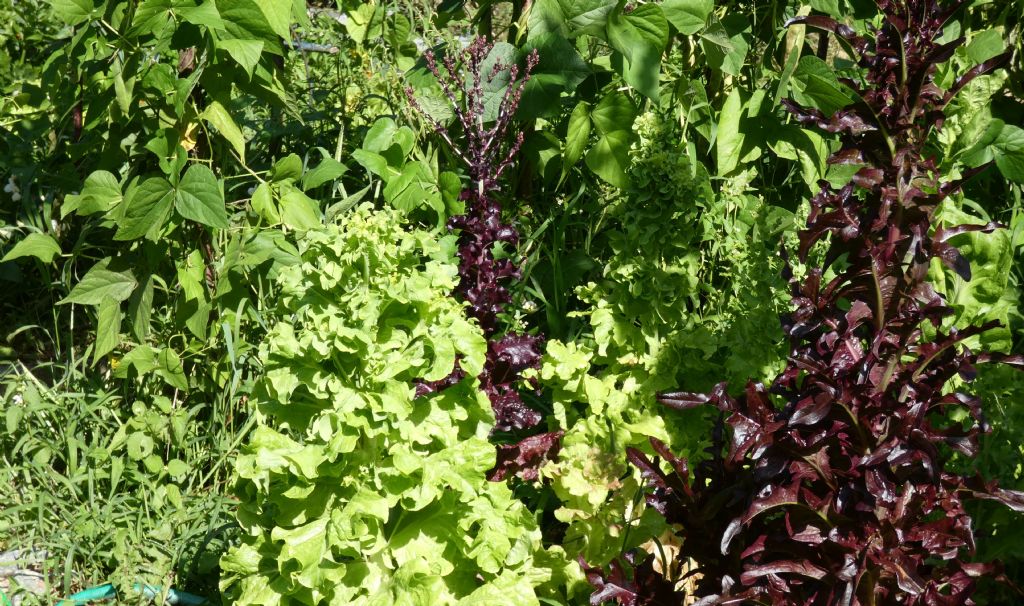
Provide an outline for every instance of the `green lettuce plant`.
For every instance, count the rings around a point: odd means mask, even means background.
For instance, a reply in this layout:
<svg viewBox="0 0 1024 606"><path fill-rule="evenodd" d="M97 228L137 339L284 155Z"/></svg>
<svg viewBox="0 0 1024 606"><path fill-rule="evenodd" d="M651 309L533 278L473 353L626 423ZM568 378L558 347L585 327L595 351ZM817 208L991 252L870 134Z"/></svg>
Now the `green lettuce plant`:
<svg viewBox="0 0 1024 606"><path fill-rule="evenodd" d="M538 586L562 582L560 571L574 568L557 550L543 551L537 521L503 483L487 482L486 473L495 463L495 451L487 439L495 416L477 380L488 349L482 332L450 295L457 282L453 240L422 231L403 231L400 213L361 206L346 216L340 225L309 231L301 248L302 262L280 273L281 297L275 321L259 353L265 370L257 390L258 418L251 440L237 460L239 511L243 540L222 559L222 587L228 599L241 604L468 604L495 603L538 604ZM457 357L468 376L443 392L417 398L414 380L439 380L449 374Z"/></svg>
<svg viewBox="0 0 1024 606"><path fill-rule="evenodd" d="M575 313L589 325L583 336L572 341L549 341L538 379L551 396L558 426L567 428L557 461L541 469L561 503L554 516L567 525L565 545L589 560L607 562L622 546L640 546L664 530L663 520L641 502L639 474L629 475L624 459L614 453L624 446L646 444L646 435L654 435L685 452L697 455L708 444L707 427L700 414L665 415L653 403L655 394L681 381L692 386L711 386L709 377L724 373L738 381L782 367L782 334L776 319L783 305L777 242L793 214L768 205L748 187L752 171L742 171L724 181L716 193L705 166L680 147L681 131L663 111L648 111L631 120L636 139L629 153L629 189L603 189L601 198L604 226L596 235L591 249L602 268L600 276L576 289L582 308ZM613 106L628 107L630 101L621 94L608 100L598 115Z"/></svg>

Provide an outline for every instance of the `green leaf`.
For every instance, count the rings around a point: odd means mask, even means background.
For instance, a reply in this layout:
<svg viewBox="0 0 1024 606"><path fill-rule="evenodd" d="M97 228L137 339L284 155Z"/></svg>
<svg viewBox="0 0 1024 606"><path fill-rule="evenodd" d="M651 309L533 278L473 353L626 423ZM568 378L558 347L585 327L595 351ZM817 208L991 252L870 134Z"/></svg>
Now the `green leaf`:
<svg viewBox="0 0 1024 606"><path fill-rule="evenodd" d="M159 352L157 359L158 365L155 372L160 376L171 386L182 391L188 391L188 383L182 365L181 360L177 353L170 347L166 347Z"/></svg>
<svg viewBox="0 0 1024 606"><path fill-rule="evenodd" d="M782 72L779 78L772 104L778 106L783 96L788 90L788 83L799 62L806 37L806 25L801 24L789 26L785 38L786 57ZM811 7L805 6L798 12L798 16L807 16Z"/></svg>
<svg viewBox="0 0 1024 606"><path fill-rule="evenodd" d="M63 21L69 25L76 25L86 20L91 17L95 9L94 0L52 0L52 5L54 13Z"/></svg>
<svg viewBox="0 0 1024 606"><path fill-rule="evenodd" d="M145 236L151 239L155 239L166 222L174 202L174 191L168 180L161 178L149 178L135 189L130 190L124 203L126 207L117 231L114 236L114 240L132 240Z"/></svg>
<svg viewBox="0 0 1024 606"><path fill-rule="evenodd" d="M603 38L608 15L616 6L616 0L537 0L531 8L528 23L530 36L551 33L558 33L564 36L575 37L583 34L594 35Z"/></svg>
<svg viewBox="0 0 1024 606"><path fill-rule="evenodd" d="M352 152L352 157L362 166L368 171L381 177L386 183L400 172L391 166L385 157L378 153L362 149L357 149Z"/></svg>
<svg viewBox="0 0 1024 606"><path fill-rule="evenodd" d="M61 209L61 218L65 217L72 212L76 212L80 217L101 212L106 212L115 207L122 199L121 188L117 178L109 172L101 170L90 174L86 179L83 189L79 195L67 195Z"/></svg>
<svg viewBox="0 0 1024 606"><path fill-rule="evenodd" d="M154 446L153 440L149 435L138 431L131 434L128 438L126 443L128 455L133 461L139 461L146 458L152 453Z"/></svg>
<svg viewBox="0 0 1024 606"><path fill-rule="evenodd" d="M679 32L685 35L692 35L703 29L709 16L714 8L714 0L664 0L661 6L665 17Z"/></svg>
<svg viewBox="0 0 1024 606"><path fill-rule="evenodd" d="M828 144L823 137L816 132L789 125L782 129L778 138L769 144L779 157L800 162L802 176L805 182L811 189L816 191L818 182L823 178L828 168L826 161L829 154Z"/></svg>
<svg viewBox="0 0 1024 606"><path fill-rule="evenodd" d="M166 468L168 475L176 480L180 480L184 478L191 469L188 464L180 459L175 458L167 462Z"/></svg>
<svg viewBox="0 0 1024 606"><path fill-rule="evenodd" d="M208 121L233 147L244 165L245 162L245 141L242 132L230 114L222 104L213 99L207 106L200 117Z"/></svg>
<svg viewBox="0 0 1024 606"><path fill-rule="evenodd" d="M627 83L650 99L657 101L659 84L661 57L667 44L669 34L668 23L660 7L654 4L642 4L628 13L618 10L611 12L606 29L611 46L625 57L625 69L622 74Z"/></svg>
<svg viewBox="0 0 1024 606"><path fill-rule="evenodd" d="M462 188L462 181L456 173L448 171L442 171L438 177L438 186L448 215L451 216L465 213L465 202L459 199Z"/></svg>
<svg viewBox="0 0 1024 606"><path fill-rule="evenodd" d="M137 282L130 269L115 271L109 269L111 258L105 258L91 268L82 279L59 304L72 303L86 305L101 305L107 300L121 302L127 299L137 286Z"/></svg>
<svg viewBox="0 0 1024 606"><path fill-rule="evenodd" d="M749 43L744 34L750 27L745 15L738 14L732 14L721 21L710 26L701 34L702 46L710 66L727 74L736 76L740 74L749 48Z"/></svg>
<svg viewBox="0 0 1024 606"><path fill-rule="evenodd" d="M266 42L265 50L281 54L280 41L282 37L272 26L259 5L262 2L284 4L275 0L229 0L216 3L230 38L242 40L260 40ZM290 34L286 34L283 38L290 39Z"/></svg>
<svg viewBox="0 0 1024 606"><path fill-rule="evenodd" d="M587 146L591 129L590 107L588 103L582 101L576 105L569 119L563 153L563 164L565 172L578 162Z"/></svg>
<svg viewBox="0 0 1024 606"><path fill-rule="evenodd" d="M279 0L255 0L271 28L277 35L286 40L291 40L291 35L290 26L292 21L291 16L292 6L290 2Z"/></svg>
<svg viewBox="0 0 1024 606"><path fill-rule="evenodd" d="M132 110L132 91L125 81L123 74L123 62L119 60L114 62L111 68L116 99L121 112L126 115Z"/></svg>
<svg viewBox="0 0 1024 606"><path fill-rule="evenodd" d="M626 94L616 91L604 96L591 113L591 118L599 133L606 134L621 130L632 130L633 124L636 117L636 109L632 102Z"/></svg>
<svg viewBox="0 0 1024 606"><path fill-rule="evenodd" d="M192 24L210 29L222 30L225 25L214 3L212 2L204 2L196 6L179 6L175 7L175 13L185 21Z"/></svg>
<svg viewBox="0 0 1024 606"><path fill-rule="evenodd" d="M288 180L296 181L299 180L302 174L302 160L297 154L289 154L275 163L270 172L271 179L275 182L280 182Z"/></svg>
<svg viewBox="0 0 1024 606"><path fill-rule="evenodd" d="M813 55L806 55L801 58L797 68L790 79L794 98L797 102L806 107L813 107L819 109L827 116L851 103L853 99L848 88L840 83L836 77L835 70L824 61Z"/></svg>
<svg viewBox="0 0 1024 606"><path fill-rule="evenodd" d="M842 18L845 14L842 7L840 5L841 0L809 0L810 5L814 10L825 13L836 18Z"/></svg>
<svg viewBox="0 0 1024 606"><path fill-rule="evenodd" d="M13 248L0 260L0 262L6 262L15 259L25 257L34 257L47 264L51 263L55 257L61 254L61 248L54 238L47 234L36 232L30 234L15 244Z"/></svg>
<svg viewBox="0 0 1024 606"><path fill-rule="evenodd" d="M261 40L237 39L226 39L217 42L217 47L226 51L231 57L236 62L243 68L248 76L252 77L253 71L260 59L263 51L265 43Z"/></svg>
<svg viewBox="0 0 1024 606"><path fill-rule="evenodd" d="M129 301L128 313L131 320L132 332L138 341L144 341L149 335L154 289L154 279L152 275L145 278L141 286L135 289Z"/></svg>
<svg viewBox="0 0 1024 606"><path fill-rule="evenodd" d="M159 39L173 22L173 18L171 0L143 0L137 6L132 22L132 26L127 33L128 37L134 38L146 34L152 34Z"/></svg>
<svg viewBox="0 0 1024 606"><path fill-rule="evenodd" d="M740 122L743 112L743 103L739 88L733 88L726 100L721 110L718 124L716 146L716 159L719 176L724 176L736 168L740 160L744 136L740 128Z"/></svg>
<svg viewBox="0 0 1024 606"><path fill-rule="evenodd" d="M270 186L265 182L259 184L253 193L250 202L252 208L258 215L271 224L278 224L281 220L280 215L276 206L274 205L272 192Z"/></svg>
<svg viewBox="0 0 1024 606"><path fill-rule="evenodd" d="M296 230L309 230L321 225L322 221L319 204L298 190L292 188L280 198L281 219L284 224Z"/></svg>
<svg viewBox="0 0 1024 606"><path fill-rule="evenodd" d="M229 224L224 202L216 176L207 166L199 164L193 164L186 172L178 185L174 201L175 208L178 212L183 217L214 228L226 228Z"/></svg>
<svg viewBox="0 0 1024 606"><path fill-rule="evenodd" d="M119 344L119 335L122 318L121 306L119 302L112 299L105 299L99 306L97 317L96 338L93 348L93 360L94 364L111 351Z"/></svg>
<svg viewBox="0 0 1024 606"><path fill-rule="evenodd" d="M158 366L157 356L159 352L153 347L147 344L143 344L135 347L118 362L114 368L113 375L117 378L127 378L130 369L134 368L139 376L143 376L155 370Z"/></svg>
<svg viewBox="0 0 1024 606"><path fill-rule="evenodd" d="M374 152L382 152L386 150L391 146L398 128L394 120L389 117L384 117L375 121L367 132L362 145L362 149Z"/></svg>
<svg viewBox="0 0 1024 606"><path fill-rule="evenodd" d="M302 185L305 190L312 189L324 184L335 180L343 175L349 169L344 164L326 155L321 162L314 168L308 171L302 178Z"/></svg>
<svg viewBox="0 0 1024 606"><path fill-rule="evenodd" d="M592 171L607 182L617 187L624 188L628 187L629 181L626 171L629 166L629 149L631 142L631 136L628 131L620 130L602 136L586 155L585 162Z"/></svg>
<svg viewBox="0 0 1024 606"><path fill-rule="evenodd" d="M996 28L982 31L974 35L971 40L966 49L967 55L973 63L978 64L995 57L1003 52L1006 48L1002 32Z"/></svg>
<svg viewBox="0 0 1024 606"><path fill-rule="evenodd" d="M371 39L379 35L383 21L384 12L383 8L371 2L360 3L357 9L348 12L345 27L351 37L357 44L362 45L367 39Z"/></svg>
<svg viewBox="0 0 1024 606"><path fill-rule="evenodd" d="M1018 182L1024 182L1024 129L1006 123L992 147L995 162L1001 173L1008 179Z"/></svg>
<svg viewBox="0 0 1024 606"><path fill-rule="evenodd" d="M410 162L404 166L400 174L389 181L383 192L385 199L397 209L402 211L407 212L425 205L435 209L440 213L444 213L444 205L434 179L427 168L421 162Z"/></svg>
<svg viewBox="0 0 1024 606"><path fill-rule="evenodd" d="M965 132L960 135L958 142L965 147L958 154L960 160L966 165L973 168L994 161L994 144L1001 134L1005 126L1005 122L997 118L992 118L990 108L983 107L974 117Z"/></svg>
<svg viewBox="0 0 1024 606"><path fill-rule="evenodd" d="M569 41L555 33L531 38L528 43L521 48L519 55L523 57L535 48L539 54L539 61L524 89L517 114L520 119L532 119L537 117L555 115L561 110L563 94L572 92L591 72L590 68Z"/></svg>
<svg viewBox="0 0 1024 606"><path fill-rule="evenodd" d="M636 113L636 109L627 95L617 91L604 96L590 114L590 118L601 136L597 142L587 153L585 163L593 172L606 181L618 187L628 187L629 181L626 171L630 163L629 156L629 148L632 142L632 128Z"/></svg>

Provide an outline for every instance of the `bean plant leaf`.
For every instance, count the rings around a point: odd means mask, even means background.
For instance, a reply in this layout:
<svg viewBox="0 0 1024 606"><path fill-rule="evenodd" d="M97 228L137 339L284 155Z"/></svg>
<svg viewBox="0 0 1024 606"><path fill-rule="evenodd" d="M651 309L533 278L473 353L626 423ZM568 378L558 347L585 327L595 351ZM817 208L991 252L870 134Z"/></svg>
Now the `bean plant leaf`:
<svg viewBox="0 0 1024 606"><path fill-rule="evenodd" d="M743 112L743 103L740 90L735 87L728 96L721 110L718 125L716 145L716 154L717 166L719 175L725 175L731 172L738 166L741 157L744 135L740 128L740 123Z"/></svg>
<svg viewBox="0 0 1024 606"><path fill-rule="evenodd" d="M1006 50L1006 45L1000 30L993 28L975 34L966 48L967 55L974 64L981 64L997 56Z"/></svg>
<svg viewBox="0 0 1024 606"><path fill-rule="evenodd" d="M132 333L139 342L144 341L149 335L154 292L154 279L152 275L144 277L140 286L134 291L129 300L128 312L131 323Z"/></svg>
<svg viewBox="0 0 1024 606"><path fill-rule="evenodd" d="M214 126L217 130L232 146L244 165L245 161L245 140L241 130L225 107L215 99L209 103L203 112L201 117Z"/></svg>
<svg viewBox="0 0 1024 606"><path fill-rule="evenodd" d="M843 16L844 12L840 5L844 0L810 0L810 5L814 10L839 18Z"/></svg>
<svg viewBox="0 0 1024 606"><path fill-rule="evenodd" d="M702 44L708 63L712 67L730 75L739 75L749 49L749 44L744 33L750 28L746 16L734 14L727 17L720 22L712 24L701 34Z"/></svg>
<svg viewBox="0 0 1024 606"><path fill-rule="evenodd" d="M410 162L405 165L400 174L389 181L383 192L386 200L397 209L406 212L411 211L423 205L427 205L442 214L444 213L444 205L436 182L429 169L420 162Z"/></svg>
<svg viewBox="0 0 1024 606"><path fill-rule="evenodd" d="M245 71L247 75L251 77L256 66L263 52L265 44L262 40L238 39L233 39L218 40L217 46L227 52L231 58L241 66Z"/></svg>
<svg viewBox="0 0 1024 606"><path fill-rule="evenodd" d="M597 175L612 185L622 188L628 187L629 181L626 171L629 165L629 149L631 136L629 132L620 130L602 136L598 141L588 152L585 160L588 167Z"/></svg>
<svg viewBox="0 0 1024 606"><path fill-rule="evenodd" d="M361 147L365 150L379 153L388 149L392 144L395 134L398 129L397 125L393 119L389 117L384 117L375 121L366 133Z"/></svg>
<svg viewBox="0 0 1024 606"><path fill-rule="evenodd" d="M119 333L122 320L121 303L113 299L105 299L99 306L97 314L96 339L93 348L93 359L94 363L103 357L117 346L119 342Z"/></svg>
<svg viewBox="0 0 1024 606"><path fill-rule="evenodd" d="M658 97L661 58L668 41L668 23L660 7L655 4L642 4L628 13L618 10L611 12L608 20L607 31L610 45L625 58L622 74L627 83L649 98L656 101Z"/></svg>
<svg viewBox="0 0 1024 606"><path fill-rule="evenodd" d="M275 163L270 172L271 179L275 182L296 181L301 178L303 165L302 160L297 154L289 154Z"/></svg>
<svg viewBox="0 0 1024 606"><path fill-rule="evenodd" d="M65 217L72 212L82 216L108 211L116 206L122 199L121 188L117 178L111 172L100 170L92 173L87 177L82 191L78 195L73 194L66 196L61 208L61 218Z"/></svg>
<svg viewBox="0 0 1024 606"><path fill-rule="evenodd" d="M566 171L578 162L587 146L591 129L590 107L588 103L581 101L573 110L569 119L563 153L563 166Z"/></svg>
<svg viewBox="0 0 1024 606"><path fill-rule="evenodd" d="M614 92L603 97L591 113L592 120L599 133L606 134L621 130L631 130L636 116L636 108L628 96L620 92Z"/></svg>
<svg viewBox="0 0 1024 606"><path fill-rule="evenodd" d="M155 177L148 179L136 188L130 190L124 202L124 213L114 237L115 240L133 240L145 236L154 240L164 226L174 205L175 193L171 185L166 179Z"/></svg>
<svg viewBox="0 0 1024 606"><path fill-rule="evenodd" d="M177 389L183 391L188 391L188 382L182 366L182 361L176 352L170 347L166 347L159 351L157 360L158 364L156 371L168 384Z"/></svg>
<svg viewBox="0 0 1024 606"><path fill-rule="evenodd" d="M585 160L587 165L593 172L606 181L618 187L628 187L629 148L633 138L632 125L636 115L636 109L628 96L620 92L615 92L605 96L594 108L590 115L593 124L600 134L598 141L587 153Z"/></svg>
<svg viewBox="0 0 1024 606"><path fill-rule="evenodd" d="M176 189L174 203L176 209L183 217L214 228L225 228L229 225L223 197L216 176L208 167L200 164L193 164L186 172Z"/></svg>
<svg viewBox="0 0 1024 606"><path fill-rule="evenodd" d="M995 162L1001 173L1007 178L1017 182L1024 182L1024 130L1014 125L1006 124L993 144L992 148Z"/></svg>
<svg viewBox="0 0 1024 606"><path fill-rule="evenodd" d="M322 221L319 206L316 202L297 189L292 188L282 195L280 202L281 221L286 225L297 230L308 230L320 225Z"/></svg>
<svg viewBox="0 0 1024 606"><path fill-rule="evenodd" d="M222 20L215 4L211 2L204 2L194 6L182 5L174 6L174 13L184 21L195 25L202 26L211 30L222 30L224 27L224 21Z"/></svg>
<svg viewBox="0 0 1024 606"><path fill-rule="evenodd" d="M271 25L260 6L256 0L231 0L231 2L223 2L218 4L218 9L225 24L225 28L232 39L244 40L260 40L266 44L266 50L280 54L280 39L291 39L290 33L278 23L276 27ZM259 0L259 2L271 4L288 4L283 2L276 2L272 0ZM285 32L285 36L280 35L279 29ZM275 10L271 7L271 13Z"/></svg>
<svg viewBox="0 0 1024 606"><path fill-rule="evenodd" d="M292 3L280 0L255 0L270 27L277 35L286 40L291 40L290 26L291 20Z"/></svg>
<svg viewBox="0 0 1024 606"><path fill-rule="evenodd" d="M840 83L837 78L834 69L825 62L813 55L804 55L800 60L797 68L793 74L790 81L793 93L793 98L802 105L817 108L825 115L829 115L851 103L853 99L848 88Z"/></svg>
<svg viewBox="0 0 1024 606"><path fill-rule="evenodd" d="M585 34L604 37L608 16L616 6L618 0L538 0L531 8L529 18L529 28L530 36L557 33L570 38Z"/></svg>
<svg viewBox="0 0 1024 606"><path fill-rule="evenodd" d="M539 54L539 62L533 70L523 92L517 115L522 120L557 114L561 107L561 98L564 93L571 93L590 73L590 68L569 41L555 33L530 39L520 52L523 57L535 48Z"/></svg>
<svg viewBox="0 0 1024 606"><path fill-rule="evenodd" d="M704 28L707 20L714 8L714 0L665 0L661 5L665 18L681 33L685 35L693 35Z"/></svg>
<svg viewBox="0 0 1024 606"><path fill-rule="evenodd" d="M61 248L55 239L50 235L38 232L34 232L17 242L11 249L0 261L5 262L15 259L25 257L33 257L47 264L52 262L55 257L61 254Z"/></svg>
<svg viewBox="0 0 1024 606"><path fill-rule="evenodd" d="M346 165L328 156L323 158L319 164L314 168L305 173L302 178L302 187L307 190L315 188L332 181L336 180L347 172L348 168Z"/></svg>
<svg viewBox="0 0 1024 606"><path fill-rule="evenodd" d="M99 306L109 299L120 303L128 298L138 284L130 268L117 271L110 269L112 258L105 258L91 268L60 303L70 303Z"/></svg>
<svg viewBox="0 0 1024 606"><path fill-rule="evenodd" d="M53 0L52 7L55 14L66 23L70 25L75 25L89 18L95 10L95 5L94 0Z"/></svg>

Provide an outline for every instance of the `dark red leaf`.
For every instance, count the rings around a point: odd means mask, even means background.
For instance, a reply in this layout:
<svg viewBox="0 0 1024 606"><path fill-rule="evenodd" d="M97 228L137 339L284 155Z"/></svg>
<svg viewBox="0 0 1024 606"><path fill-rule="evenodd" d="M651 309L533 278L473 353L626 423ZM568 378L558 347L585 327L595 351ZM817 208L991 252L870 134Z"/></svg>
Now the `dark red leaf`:
<svg viewBox="0 0 1024 606"><path fill-rule="evenodd" d="M537 480L539 476L539 469L543 463L554 460L560 448L560 441L564 433L561 429L557 431L527 437L513 445L498 445L497 450L497 458L495 466L489 471L487 476L489 481L502 481L515 474L524 480L530 481Z"/></svg>

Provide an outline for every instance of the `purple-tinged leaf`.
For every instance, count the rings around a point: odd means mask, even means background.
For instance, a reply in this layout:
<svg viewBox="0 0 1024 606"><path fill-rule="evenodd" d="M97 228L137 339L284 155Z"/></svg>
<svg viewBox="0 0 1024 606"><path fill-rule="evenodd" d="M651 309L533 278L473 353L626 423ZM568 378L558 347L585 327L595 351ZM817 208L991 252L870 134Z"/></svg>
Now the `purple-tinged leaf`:
<svg viewBox="0 0 1024 606"><path fill-rule="evenodd" d="M742 573L740 580L743 585L751 585L760 577L771 574L784 573L794 574L814 579L821 579L829 572L805 560L800 561L792 560L782 560L758 566L753 566L748 568Z"/></svg>
<svg viewBox="0 0 1024 606"><path fill-rule="evenodd" d="M554 460L560 449L560 441L564 434L563 430L540 434L527 437L515 444L498 446L496 465L487 473L488 481L502 481L514 474L524 480L531 481L538 479L540 467L546 462Z"/></svg>
<svg viewBox="0 0 1024 606"><path fill-rule="evenodd" d="M826 417L831 410L833 399L829 394L820 393L814 396L810 396L798 402L791 415L788 421L789 426L808 425L812 425L817 423Z"/></svg>
<svg viewBox="0 0 1024 606"><path fill-rule="evenodd" d="M986 224L964 224L948 228L940 228L936 229L933 235L933 240L941 242L945 242L951 238L964 233L973 232L991 233L996 230L1004 227L996 222L990 222Z"/></svg>
<svg viewBox="0 0 1024 606"><path fill-rule="evenodd" d="M706 404L712 401L711 397L705 394L700 394L688 392L677 391L664 393L657 395L657 401L662 404L677 410L686 410Z"/></svg>

